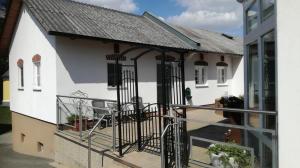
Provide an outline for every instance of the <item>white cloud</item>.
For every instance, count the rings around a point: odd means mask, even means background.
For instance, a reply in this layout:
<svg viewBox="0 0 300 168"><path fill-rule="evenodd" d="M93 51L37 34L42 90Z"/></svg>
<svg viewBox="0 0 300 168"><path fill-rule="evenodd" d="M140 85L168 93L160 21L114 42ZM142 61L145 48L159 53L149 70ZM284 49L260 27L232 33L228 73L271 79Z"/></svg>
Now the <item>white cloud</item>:
<svg viewBox="0 0 300 168"><path fill-rule="evenodd" d="M203 28L205 29L232 33L237 30L241 29L243 22L242 5L235 0L176 0L178 4L187 9L185 11L178 15L167 18L167 21L172 23L181 25L185 25L196 28Z"/></svg>
<svg viewBox="0 0 300 168"><path fill-rule="evenodd" d="M100 6L113 9L119 10L127 12L134 12L138 9L137 6L133 1L134 0L75 0L73 1L81 2L98 6Z"/></svg>

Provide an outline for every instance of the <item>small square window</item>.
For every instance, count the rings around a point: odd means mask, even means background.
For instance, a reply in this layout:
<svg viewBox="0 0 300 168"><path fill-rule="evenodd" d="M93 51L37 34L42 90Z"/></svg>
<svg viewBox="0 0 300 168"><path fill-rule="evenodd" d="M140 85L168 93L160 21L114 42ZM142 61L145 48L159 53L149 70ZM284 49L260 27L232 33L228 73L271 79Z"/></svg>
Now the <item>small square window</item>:
<svg viewBox="0 0 300 168"><path fill-rule="evenodd" d="M25 136L26 138L25 134L21 133L21 142L23 143L25 140Z"/></svg>
<svg viewBox="0 0 300 168"><path fill-rule="evenodd" d="M38 152L43 152L44 150L44 144L40 142L37 143L37 148Z"/></svg>

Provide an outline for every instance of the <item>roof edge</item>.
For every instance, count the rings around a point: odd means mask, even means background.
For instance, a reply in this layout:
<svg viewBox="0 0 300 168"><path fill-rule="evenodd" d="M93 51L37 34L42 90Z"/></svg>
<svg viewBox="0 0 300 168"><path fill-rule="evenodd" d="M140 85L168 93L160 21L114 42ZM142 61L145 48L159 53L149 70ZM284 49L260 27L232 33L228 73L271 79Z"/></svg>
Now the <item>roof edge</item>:
<svg viewBox="0 0 300 168"><path fill-rule="evenodd" d="M142 16L143 16L148 19L152 21L162 27L166 30L170 32L175 35L183 41L190 45L190 46L196 50L200 50L200 48L201 44L193 40L187 36L177 30L170 25L163 21L158 18L150 13L146 11Z"/></svg>
<svg viewBox="0 0 300 168"><path fill-rule="evenodd" d="M77 38L80 39L95 40L99 40L105 42L117 43L124 44L129 44L138 46L153 47L157 47L167 49L165 50L176 51L181 52L194 51L194 49L183 48L179 48L167 46L158 45L150 44L141 43L137 42L133 42L120 40L111 39L98 37L89 36L76 34L71 33L67 33L54 31L48 31L48 35L56 36L67 37L75 39Z"/></svg>
<svg viewBox="0 0 300 168"><path fill-rule="evenodd" d="M13 36L17 23L22 5L22 0L10 0L8 4L7 5L5 20L4 19L3 27L2 31L0 35L0 57L7 56L8 56L9 52L9 47L10 47Z"/></svg>

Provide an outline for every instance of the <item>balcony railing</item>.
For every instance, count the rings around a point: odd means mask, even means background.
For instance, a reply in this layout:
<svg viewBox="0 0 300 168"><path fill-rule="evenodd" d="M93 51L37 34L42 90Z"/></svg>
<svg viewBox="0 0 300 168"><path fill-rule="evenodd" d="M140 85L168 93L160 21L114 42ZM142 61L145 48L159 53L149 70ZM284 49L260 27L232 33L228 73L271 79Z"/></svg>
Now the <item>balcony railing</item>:
<svg viewBox="0 0 300 168"><path fill-rule="evenodd" d="M274 168L278 167L277 159L278 155L277 140L277 112L224 108L215 108L206 106L171 105L169 113L165 118L173 121L171 125L164 130L173 132L173 143L165 146L163 152L173 150L175 155L170 154L166 157L162 154L162 165L173 160L174 165L181 167L191 166L194 167L215 167L219 164L225 164L238 167L247 167ZM182 112L186 111L186 118L179 117Z"/></svg>
<svg viewBox="0 0 300 168"><path fill-rule="evenodd" d="M112 100L104 99L100 99L80 97L66 96L57 95L57 129L59 132L80 140L83 141L87 141L89 133L100 119L103 121L99 124L99 128L94 130L97 137L94 139L95 143L102 147L111 148L115 148L116 138L116 126L114 121L116 113L115 109L116 105L116 101ZM106 144L98 144L104 142ZM101 138L103 140L96 140ZM107 138L104 141L103 138Z"/></svg>

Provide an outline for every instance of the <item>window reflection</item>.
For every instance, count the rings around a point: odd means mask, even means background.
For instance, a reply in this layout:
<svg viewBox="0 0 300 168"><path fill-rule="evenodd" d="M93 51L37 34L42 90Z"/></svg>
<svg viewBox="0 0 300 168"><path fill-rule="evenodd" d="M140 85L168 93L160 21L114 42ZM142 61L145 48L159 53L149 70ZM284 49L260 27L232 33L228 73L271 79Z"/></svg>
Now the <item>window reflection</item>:
<svg viewBox="0 0 300 168"><path fill-rule="evenodd" d="M249 54L248 59L249 57L248 72L248 86L249 98L248 96L249 104L249 108L252 109L258 109L259 107L259 70L258 49L257 42L253 43L254 44L249 45Z"/></svg>
<svg viewBox="0 0 300 168"><path fill-rule="evenodd" d="M263 0L261 1L262 5L262 20L266 20L268 18L273 15L274 11L274 8L275 0Z"/></svg>
<svg viewBox="0 0 300 168"><path fill-rule="evenodd" d="M255 29L256 27L257 29L258 23L258 4L256 0L250 7L247 11L246 14L247 28L247 32L249 32Z"/></svg>
<svg viewBox="0 0 300 168"><path fill-rule="evenodd" d="M277 110L276 109L276 65L275 48L275 44L274 31L273 31L263 36L263 62L264 60L263 65L264 65L263 70L264 77L263 84L263 90L264 88L263 94L264 94L263 98L264 110L273 111ZM276 125L276 121L274 116L266 116L265 121L265 127L271 129L275 128Z"/></svg>
<svg viewBox="0 0 300 168"><path fill-rule="evenodd" d="M256 41L248 46L248 73L248 105L249 109L259 110L259 68L258 45ZM249 114L249 124L254 127L259 127L260 125L259 115L257 114Z"/></svg>

